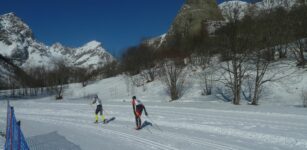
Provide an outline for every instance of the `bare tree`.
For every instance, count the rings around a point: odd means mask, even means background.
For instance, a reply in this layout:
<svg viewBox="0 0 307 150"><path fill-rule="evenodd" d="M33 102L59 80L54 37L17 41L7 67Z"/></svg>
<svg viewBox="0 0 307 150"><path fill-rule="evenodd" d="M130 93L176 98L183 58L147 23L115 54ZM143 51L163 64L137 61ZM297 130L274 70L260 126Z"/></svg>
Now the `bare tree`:
<svg viewBox="0 0 307 150"><path fill-rule="evenodd" d="M65 60L61 59L59 60L54 60L54 68L52 72L50 73L50 77L49 77L54 90L56 94L56 99L59 100L63 99L64 87L64 85L68 83L70 71L70 69L67 65L67 61L66 63Z"/></svg>
<svg viewBox="0 0 307 150"><path fill-rule="evenodd" d="M299 40L298 40L293 43L292 42L292 46L290 46L290 48L294 57L295 58L297 62L297 66L299 66L303 68L305 68L306 63L305 52L307 49L307 40L305 39L301 39Z"/></svg>
<svg viewBox="0 0 307 150"><path fill-rule="evenodd" d="M307 6L305 5L301 5L294 7L289 13L289 17L292 19L289 23L292 30L292 36L294 43L291 44L290 49L292 50L293 54L297 61L297 65L303 67L301 68L305 68L306 62L305 53L307 50L307 38L306 40L307 34L307 28L306 30L307 22L307 15L306 17L307 11Z"/></svg>
<svg viewBox="0 0 307 150"><path fill-rule="evenodd" d="M213 88L215 84L215 82L219 79L215 79L215 69L217 68L207 68L199 75L201 82L200 80L200 85L202 88L202 95L211 95L212 93Z"/></svg>
<svg viewBox="0 0 307 150"><path fill-rule="evenodd" d="M216 32L218 44L219 44L222 53L224 57L223 58L226 62L221 65L225 72L223 75L224 79L223 82L226 87L230 88L233 94L233 104L238 105L240 104L241 97L240 95L242 90L241 86L243 82L243 78L245 75L248 68L245 65L245 63L248 59L248 48L249 46L247 42L251 40L249 36L246 36L245 32L251 28L246 24L242 24L239 19L239 14L238 10L234 9L228 13L232 13L233 18L228 18L230 19L227 25L221 28Z"/></svg>
<svg viewBox="0 0 307 150"><path fill-rule="evenodd" d="M147 82L149 82L154 81L154 80L158 75L158 70L159 68L155 66L156 67L154 67L147 69L146 69L142 71L141 72L140 74L143 79Z"/></svg>
<svg viewBox="0 0 307 150"><path fill-rule="evenodd" d="M126 92L128 93L128 97L129 96L135 95L135 87L133 83L130 75L125 75L124 77L126 88Z"/></svg>
<svg viewBox="0 0 307 150"><path fill-rule="evenodd" d="M267 82L274 83L292 76L295 72L295 70L291 71L291 67L293 67L291 64L286 61L284 62L274 62L266 60L261 54L254 53L255 57L250 57L250 62L251 68L250 66L250 71L247 73L249 78L253 83L251 87L250 86L251 101L250 105L258 105L260 96L263 90L264 84L269 83Z"/></svg>
<svg viewBox="0 0 307 150"><path fill-rule="evenodd" d="M249 61L245 62L250 67L246 67L250 70L246 74L249 83L254 83L248 86L250 93L250 99L252 105L258 105L259 98L262 92L263 85L268 82L274 82L282 79L294 73L289 71L285 73L284 71L290 68L291 65L282 61L276 63L275 61L274 54L278 53L280 58L285 58L287 53L287 49L288 47L286 43L292 40L287 36L290 36L289 25L287 25L290 19L285 9L281 8L277 8L268 12L265 11L251 18L245 17L241 22L248 30L243 31L244 34L247 40L248 47L247 48L249 53L248 58Z"/></svg>
<svg viewBox="0 0 307 150"><path fill-rule="evenodd" d="M166 86L167 87L167 91L171 98L171 101L177 100L182 97L184 92L186 79L186 73L184 70L184 66L181 62L171 61L167 61L167 62L163 64L162 75L163 73L162 81Z"/></svg>

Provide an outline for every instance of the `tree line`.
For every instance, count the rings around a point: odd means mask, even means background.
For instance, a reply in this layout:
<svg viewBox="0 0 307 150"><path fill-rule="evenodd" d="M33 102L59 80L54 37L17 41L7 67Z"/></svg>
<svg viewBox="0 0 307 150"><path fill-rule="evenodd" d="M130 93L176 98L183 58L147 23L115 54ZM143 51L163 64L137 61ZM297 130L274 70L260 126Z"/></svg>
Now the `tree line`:
<svg viewBox="0 0 307 150"><path fill-rule="evenodd" d="M168 46L163 46L157 49L151 47L144 44L134 47L128 48L122 57L123 71L130 75L142 74L144 70L154 76L147 81L152 81L156 77L162 79L166 86L172 100L179 99L182 95L185 78L186 74L183 70L188 66L199 65L204 69L208 69L218 63L211 61L213 57L218 56L221 70L220 76L216 79L231 91L230 101L236 105L240 104L242 93L249 100L251 105L258 105L264 83L281 80L290 74L281 74L283 68L277 65L276 61L285 60L295 60L297 68L306 68L306 61L305 54L307 50L307 14L307 5L303 2L299 5L295 5L289 9L286 7L278 7L260 10L252 6L249 7L244 17L240 19L240 13L239 6L231 8L228 12L230 17L227 22L220 23L222 24L213 34L208 31L208 25L213 22L205 20L202 24L203 28L200 32L192 36L183 39L178 37L179 41L175 37ZM200 77L204 84L204 94L212 94L212 71ZM247 95L243 90L246 86L249 90ZM154 73L149 71L154 68ZM249 85L244 85L247 81ZM188 64L185 60L189 60Z"/></svg>

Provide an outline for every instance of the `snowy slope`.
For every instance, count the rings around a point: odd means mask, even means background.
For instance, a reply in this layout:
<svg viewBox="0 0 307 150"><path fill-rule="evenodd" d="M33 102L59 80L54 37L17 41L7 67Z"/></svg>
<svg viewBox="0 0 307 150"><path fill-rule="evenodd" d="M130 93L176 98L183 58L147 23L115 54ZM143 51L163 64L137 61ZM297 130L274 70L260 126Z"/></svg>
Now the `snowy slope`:
<svg viewBox="0 0 307 150"><path fill-rule="evenodd" d="M166 33L159 36L152 38L148 40L144 41L144 44L146 44L156 49L160 48L163 43L164 41L165 43L166 38L164 38L168 35L166 34Z"/></svg>
<svg viewBox="0 0 307 150"><path fill-rule="evenodd" d="M262 97L259 106L250 106L244 100L239 107L218 99L215 91L213 96L201 96L201 91L196 72L190 72L189 77L190 88L186 92L183 98L176 102L168 103L169 99L160 81L155 81L140 87L133 87L129 77L122 76L106 79L93 83L84 88L79 84L73 84L66 90L63 101L55 101L53 96L34 100L25 100L11 101L11 105L15 106L16 117L22 121L22 128L26 137L34 143L43 143L44 146L57 141L57 136L64 139L58 147L79 147L83 149L109 149L120 150L125 149L129 150L142 149L149 150L153 149L180 150L191 149L196 150L211 149L226 150L266 150L270 149L293 150L305 150L307 146L307 109L300 107L301 101L299 94L306 87L307 75L305 71L298 69L295 73L284 81L265 84L266 91ZM130 99L135 94L146 106L150 118L143 116L143 120L148 125L139 131L134 130L134 117L131 108ZM102 99L107 118L116 117L108 124L93 124L95 107L90 105L92 94L97 94ZM5 102L0 101L0 122L4 123L5 117ZM48 140L41 139L37 142L38 138L43 136L50 135ZM35 145L31 145L37 149L40 148ZM58 135L49 134L54 132Z"/></svg>

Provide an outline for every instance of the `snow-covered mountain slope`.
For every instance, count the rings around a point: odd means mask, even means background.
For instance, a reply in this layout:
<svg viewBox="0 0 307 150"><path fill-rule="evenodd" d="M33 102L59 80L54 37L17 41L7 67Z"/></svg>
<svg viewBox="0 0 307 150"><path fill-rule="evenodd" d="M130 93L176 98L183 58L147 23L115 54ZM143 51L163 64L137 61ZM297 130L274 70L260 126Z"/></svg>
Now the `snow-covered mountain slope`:
<svg viewBox="0 0 307 150"><path fill-rule="evenodd" d="M51 66L55 60L61 59L66 61L67 65L75 67L93 68L102 66L109 62L114 61L114 57L103 48L100 42L92 41L79 48L72 48L66 47L58 43L55 44L50 47L44 44L39 42L35 39L31 30L22 20L13 13L8 13L0 16L0 54L6 57L13 59L15 64L25 69L30 67L43 66Z"/></svg>
<svg viewBox="0 0 307 150"><path fill-rule="evenodd" d="M102 47L101 43L97 41L92 41L79 48L73 49L74 53L73 54L74 66L87 67L98 67L113 61L115 60L113 56L111 55L103 48Z"/></svg>
<svg viewBox="0 0 307 150"><path fill-rule="evenodd" d="M248 11L248 5L250 5L246 2L241 1L237 0L232 0L234 1L229 1L221 3L219 6L220 10L221 10L222 14L226 20L226 21L232 19L237 18L235 19L240 19L244 17L246 13L247 9Z"/></svg>
<svg viewBox="0 0 307 150"><path fill-rule="evenodd" d="M152 47L156 49L160 48L163 43L164 42L165 42L166 33L164 34L163 34L159 36L143 41L145 42L142 43Z"/></svg>
<svg viewBox="0 0 307 150"><path fill-rule="evenodd" d="M227 1L220 4L219 3L219 7L226 21L227 21L234 18L239 19L243 18L248 12L249 7L250 8L254 8L256 11L274 9L272 8L280 7L284 7L285 9L289 9L295 5L298 4L297 1L298 0L264 0L253 4L238 0L230 0L232 1Z"/></svg>
<svg viewBox="0 0 307 150"><path fill-rule="evenodd" d="M270 9L278 7L283 7L287 9L289 9L293 6L297 4L298 4L298 0L263 0L260 2L256 3L256 5L258 8L265 9Z"/></svg>
<svg viewBox="0 0 307 150"><path fill-rule="evenodd" d="M29 55L28 48L28 46L32 44L33 42L33 34L30 28L26 24L22 22L20 18L16 17L14 13L10 13L0 16L0 53L4 56L9 57L13 59L17 65L20 65L24 63L27 59Z"/></svg>

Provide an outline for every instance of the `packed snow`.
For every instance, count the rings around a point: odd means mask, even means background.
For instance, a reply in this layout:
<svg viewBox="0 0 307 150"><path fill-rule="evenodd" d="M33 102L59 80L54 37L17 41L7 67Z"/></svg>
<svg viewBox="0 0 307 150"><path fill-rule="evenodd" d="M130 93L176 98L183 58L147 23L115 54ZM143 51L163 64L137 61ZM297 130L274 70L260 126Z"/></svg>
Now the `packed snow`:
<svg viewBox="0 0 307 150"><path fill-rule="evenodd" d="M284 82L268 83L265 88L267 91L262 98L259 106L247 105L247 101L242 100L241 105L237 106L219 99L215 94L211 96L201 96L200 86L191 73L190 78L195 80L190 82L190 87L182 98L175 102L170 102L163 85L159 80L137 87L133 86L130 78L125 76L119 76L95 82L83 88L78 84L71 84L65 92L64 100L56 101L53 96L29 100L12 100L11 105L15 106L16 117L21 120L22 129L31 148L37 150L49 147L60 147L64 149L111 149L116 150L153 149L180 150L186 149L201 150L205 149L232 150L264 150L271 149L288 150L292 149L303 150L307 149L307 109L302 107L300 94L305 87L304 83L307 81L306 72L298 69L297 75ZM139 131L135 130L135 121L132 111L130 100L134 94L145 104L150 117L143 116L142 120L145 127ZM94 106L90 105L93 94L97 94L102 99L105 112L107 118L116 118L107 124L94 124ZM4 131L6 111L6 101L0 101L0 130Z"/></svg>

